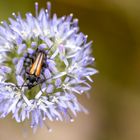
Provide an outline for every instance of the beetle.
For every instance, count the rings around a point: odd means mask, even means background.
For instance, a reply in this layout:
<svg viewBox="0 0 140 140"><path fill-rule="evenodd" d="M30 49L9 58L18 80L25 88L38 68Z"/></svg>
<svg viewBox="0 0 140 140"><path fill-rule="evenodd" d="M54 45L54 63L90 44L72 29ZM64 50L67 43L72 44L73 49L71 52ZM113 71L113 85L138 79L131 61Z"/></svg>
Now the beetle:
<svg viewBox="0 0 140 140"><path fill-rule="evenodd" d="M30 89L35 86L38 82L40 78L40 76L42 69L43 64L45 56L45 53L42 51L38 52L38 53L35 60L31 66L29 70L30 71L26 71L27 75L27 79L28 81L27 85L28 89Z"/></svg>
<svg viewBox="0 0 140 140"><path fill-rule="evenodd" d="M37 48L35 52L35 59L31 58L32 60L32 65L31 63L28 67L28 70L25 70L26 74L26 79L22 86L20 87L24 87L25 86L29 88L27 89L30 89L35 86L44 82L44 81L49 80L45 78L44 73L43 76L44 78L43 79L41 78L43 69L45 67L47 67L47 63L46 65L44 61L46 59L50 59L48 58L47 57L48 53L51 49L52 47L48 49L47 53L43 50ZM26 81L26 86L25 84ZM29 67L30 65L30 69ZM28 56L27 57L28 59Z"/></svg>

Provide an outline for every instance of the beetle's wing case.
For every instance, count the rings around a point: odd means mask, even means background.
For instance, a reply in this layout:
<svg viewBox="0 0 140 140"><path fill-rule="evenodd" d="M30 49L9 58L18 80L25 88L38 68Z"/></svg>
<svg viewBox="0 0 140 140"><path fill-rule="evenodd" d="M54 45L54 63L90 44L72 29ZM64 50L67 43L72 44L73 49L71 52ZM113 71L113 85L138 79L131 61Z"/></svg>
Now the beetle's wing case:
<svg viewBox="0 0 140 140"><path fill-rule="evenodd" d="M44 60L45 54L43 52L39 52L36 58L34 63L33 63L29 72L29 74L37 76L37 77L40 76L41 71L43 62Z"/></svg>

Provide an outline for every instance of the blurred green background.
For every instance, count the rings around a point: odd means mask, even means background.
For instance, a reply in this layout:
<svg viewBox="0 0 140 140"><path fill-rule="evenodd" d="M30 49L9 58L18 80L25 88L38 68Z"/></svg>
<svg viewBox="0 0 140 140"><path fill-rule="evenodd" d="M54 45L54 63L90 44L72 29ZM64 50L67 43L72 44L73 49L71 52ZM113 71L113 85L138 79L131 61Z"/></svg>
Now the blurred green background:
<svg viewBox="0 0 140 140"><path fill-rule="evenodd" d="M49 123L53 129L53 133L48 133L46 129L47 128L39 129L35 135L33 135L31 129L28 128L28 133L23 133L23 124L17 124L10 116L0 121L0 140L20 140L24 139L35 140L42 140L46 139L51 140L118 140L140 140L140 37L140 0L85 0L87 1L79 0L54 0L52 1L53 12L55 12L60 16L67 15L74 12L74 17L79 19L80 30L89 36L89 40L93 40L93 54L96 59L95 66L99 71L99 74L93 77L94 81L90 99L87 99L85 95L79 98L84 106L89 109L90 115L79 114L74 123L63 123L57 122ZM30 11L34 14L34 0L0 0L0 20L6 20L11 17L11 13L20 11L23 16L26 12ZM40 7L46 7L46 0L38 0Z"/></svg>

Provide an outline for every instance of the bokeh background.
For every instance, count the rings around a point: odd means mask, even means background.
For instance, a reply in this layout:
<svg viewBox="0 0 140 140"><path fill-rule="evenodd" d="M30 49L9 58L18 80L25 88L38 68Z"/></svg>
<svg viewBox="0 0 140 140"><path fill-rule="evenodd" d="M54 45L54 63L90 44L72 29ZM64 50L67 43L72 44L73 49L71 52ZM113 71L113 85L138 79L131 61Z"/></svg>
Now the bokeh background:
<svg viewBox="0 0 140 140"><path fill-rule="evenodd" d="M48 133L46 128L39 129L36 134L32 134L32 130L28 128L25 131L26 125L24 124L17 124L10 116L0 121L0 140L25 140L23 139L32 140L72 140L140 140L140 25L140 0L65 0L52 0L53 12L56 12L60 16L67 15L74 12L74 17L79 19L80 30L89 36L89 40L93 40L93 54L96 59L95 66L99 71L98 75L93 76L94 82L92 87L90 100L83 96L78 98L89 111L89 115L79 114L74 123L58 122L48 123L53 129L53 133ZM11 13L20 11L23 16L28 11L34 12L34 0L0 0L0 20L6 20L11 17ZM46 0L38 0L40 7L46 7Z"/></svg>

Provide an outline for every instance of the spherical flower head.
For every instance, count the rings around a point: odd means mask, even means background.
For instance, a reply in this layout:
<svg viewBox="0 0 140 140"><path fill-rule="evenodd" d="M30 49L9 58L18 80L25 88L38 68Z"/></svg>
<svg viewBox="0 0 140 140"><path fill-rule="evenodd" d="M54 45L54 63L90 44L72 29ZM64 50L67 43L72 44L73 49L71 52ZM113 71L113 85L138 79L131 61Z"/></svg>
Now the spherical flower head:
<svg viewBox="0 0 140 140"><path fill-rule="evenodd" d="M38 13L38 3L35 3L36 14L34 17L31 13L27 13L25 19L23 19L20 14L17 15L13 13L14 18L9 18L9 23L3 21L0 27L0 117L2 118L6 117L10 113L12 113L13 117L17 122L22 122L26 120L24 119L29 119L31 123L30 125L33 129L43 125L46 119L49 119L51 121L58 120L62 121L65 120L69 120L73 121L73 116L77 116L77 112L88 112L78 101L76 94L80 94L87 93L91 87L89 82L93 82L91 76L97 72L92 66L94 59L91 55L91 46L92 42L87 43L87 36L80 32L78 26L78 20L73 18L72 14L58 18L55 13L51 18L50 12L51 6L49 2L47 4L47 9L43 9Z"/></svg>

